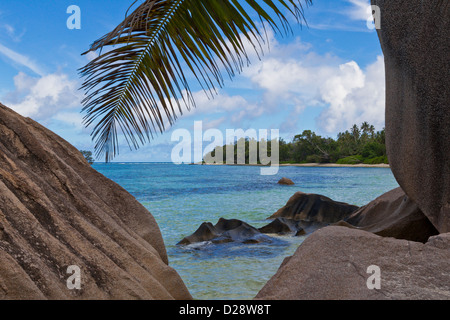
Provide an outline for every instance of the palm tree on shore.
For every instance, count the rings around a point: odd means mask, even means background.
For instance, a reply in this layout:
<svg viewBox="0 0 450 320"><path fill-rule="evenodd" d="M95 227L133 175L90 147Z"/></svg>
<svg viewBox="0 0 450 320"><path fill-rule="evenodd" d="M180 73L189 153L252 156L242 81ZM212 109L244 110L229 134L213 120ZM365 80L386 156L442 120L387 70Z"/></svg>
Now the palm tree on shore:
<svg viewBox="0 0 450 320"><path fill-rule="evenodd" d="M185 72L190 71L208 96L213 97L216 92L216 87L222 87L224 83L224 73L231 78L249 64L247 52L248 44L256 51L259 57L263 54L262 48L267 40L264 27L268 26L278 34L287 34L291 31L287 15L293 15L299 23L304 22L304 7L311 4L313 0L286 0L266 0L262 1L248 0L145 0L112 31L93 43L88 51L105 51L79 71L84 80L82 87L86 92L86 97L83 101L84 123L87 127L93 126L92 136L95 141L96 156L104 155L107 162L118 154L118 134L122 133L130 147L137 148L151 139L155 133L162 132L176 121L177 113L182 114L184 109L189 110L196 105ZM255 13L262 24L255 23L252 18Z"/></svg>

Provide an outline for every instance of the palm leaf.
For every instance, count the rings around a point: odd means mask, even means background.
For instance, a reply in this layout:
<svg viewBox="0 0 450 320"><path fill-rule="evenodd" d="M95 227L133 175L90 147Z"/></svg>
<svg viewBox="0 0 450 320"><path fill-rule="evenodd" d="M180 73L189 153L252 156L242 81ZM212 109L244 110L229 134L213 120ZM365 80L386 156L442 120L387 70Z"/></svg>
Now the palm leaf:
<svg viewBox="0 0 450 320"><path fill-rule="evenodd" d="M216 86L222 87L224 82L223 71L231 78L249 63L243 40L248 39L259 55L265 41L264 32L260 32L256 24L242 6L243 1L259 16L261 22L267 23L277 33L286 34L290 29L285 13L293 14L300 22L304 20L302 3L298 0L259 1L251 0L146 0L114 30L93 43L88 52L111 48L111 50L102 54L80 69L81 76L85 78L82 87L86 92L86 97L83 101L84 123L87 127L94 126L92 133L97 157L104 155L107 162L118 154L118 135L121 131L130 147L138 148L152 138L155 133L164 131L167 123L171 125L176 121L178 113L182 114L184 109L190 110L195 104L185 73L185 67L191 72L208 95L214 96ZM305 0L307 6L312 0Z"/></svg>

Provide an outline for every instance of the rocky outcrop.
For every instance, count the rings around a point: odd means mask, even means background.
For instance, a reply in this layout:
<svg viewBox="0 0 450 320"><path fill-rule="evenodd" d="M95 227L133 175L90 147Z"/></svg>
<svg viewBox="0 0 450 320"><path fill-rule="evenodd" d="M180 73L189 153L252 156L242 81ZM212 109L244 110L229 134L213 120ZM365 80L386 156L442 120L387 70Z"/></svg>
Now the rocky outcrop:
<svg viewBox="0 0 450 320"><path fill-rule="evenodd" d="M280 209L267 219L274 219L280 217L296 220L311 221L321 223L334 223L344 219L359 208L359 207L345 203L335 201L322 195L314 194L308 194L301 192L296 192L288 201L285 206Z"/></svg>
<svg viewBox="0 0 450 320"><path fill-rule="evenodd" d="M316 231L305 240L292 257L287 258L276 273L261 290L257 295L255 299L270 300L359 300L394 299L398 300L445 299L450 299L450 233L431 237L427 243L421 243L382 237L369 232L344 227L330 226ZM376 287L378 279L380 287Z"/></svg>
<svg viewBox="0 0 450 320"><path fill-rule="evenodd" d="M122 188L93 169L78 150L61 138L32 120L21 116L0 104L0 299L192 299L177 271L169 267L165 246L158 226L152 215L136 200ZM80 270L80 289L68 289L67 281L71 275L69 266L77 266Z"/></svg>
<svg viewBox="0 0 450 320"><path fill-rule="evenodd" d="M271 238L262 234L273 234L299 236L309 234L316 230L345 219L358 209L358 207L341 202L337 202L324 196L315 194L307 194L300 192L296 192L288 201L285 206L280 209L268 219L274 220L272 222L258 229L238 219L233 219L229 220L220 218L216 226L209 222L202 223L198 229L192 234L182 239L177 245L186 245L206 241L210 241L216 243L230 242L234 241L248 243L267 242L271 242Z"/></svg>
<svg viewBox="0 0 450 320"><path fill-rule="evenodd" d="M384 194L368 204L362 207L344 221L362 230L369 231L381 236L421 242L426 242L430 236L436 235L439 233L429 220L418 207L415 203L410 200L405 194L401 188L397 188Z"/></svg>
<svg viewBox="0 0 450 320"><path fill-rule="evenodd" d="M378 32L385 59L386 77L386 144L390 164L395 177L404 191L429 219L440 233L450 232L450 93L448 81L450 66L448 55L450 51L450 6L447 1L433 0L425 2L417 1L402 1L372 0L372 4L380 7L381 19L381 27Z"/></svg>
<svg viewBox="0 0 450 320"><path fill-rule="evenodd" d="M295 184L291 179L284 177L282 178L278 181L278 184L283 185L293 185Z"/></svg>
<svg viewBox="0 0 450 320"><path fill-rule="evenodd" d="M262 227L258 229L260 232L268 234L293 234L296 236L305 235L306 233L302 226L302 222L290 219L284 218L277 218L267 225Z"/></svg>
<svg viewBox="0 0 450 320"><path fill-rule="evenodd" d="M232 219L228 220L221 217L216 225L209 222L205 222L192 234L182 239L177 245L187 245L200 242L209 241L216 244L231 242L252 243L271 242L271 238L263 234L256 228L238 219Z"/></svg>
<svg viewBox="0 0 450 320"><path fill-rule="evenodd" d="M238 242L250 244L264 242L269 243L273 242L273 238L266 234L288 235L297 236L305 235L314 231L320 227L326 226L328 224L317 224L312 222L300 221L284 218L277 218L268 224L260 228L256 228L243 221L236 219L229 219L220 218L216 225L209 222L202 223L198 229L192 234L187 236L177 243L177 245L186 245L208 241L214 244L218 244L230 242Z"/></svg>
<svg viewBox="0 0 450 320"><path fill-rule="evenodd" d="M378 6L380 27L378 33L385 60L386 76L386 146L392 171L401 188L387 193L338 223L349 227L333 226L320 229L307 238L292 257L286 259L276 274L257 295L256 299L414 299L450 299L450 114L449 110L450 96L448 81L450 42L450 6L447 1L438 0L424 1L403 1L371 0L372 4ZM375 288L371 285L375 279L380 286Z"/></svg>

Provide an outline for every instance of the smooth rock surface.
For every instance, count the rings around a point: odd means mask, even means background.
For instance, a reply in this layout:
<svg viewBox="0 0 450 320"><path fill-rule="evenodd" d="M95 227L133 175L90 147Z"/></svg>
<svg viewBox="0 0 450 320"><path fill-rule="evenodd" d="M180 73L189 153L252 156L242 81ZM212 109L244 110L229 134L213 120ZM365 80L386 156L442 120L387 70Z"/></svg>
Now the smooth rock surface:
<svg viewBox="0 0 450 320"><path fill-rule="evenodd" d="M285 185L293 185L295 184L291 179L284 177L282 178L278 181L278 184Z"/></svg>
<svg viewBox="0 0 450 320"><path fill-rule="evenodd" d="M384 237L391 237L421 242L426 242L430 236L433 236L439 233L429 220L418 207L415 203L410 200L405 194L401 188L397 188L382 195L368 204L362 207L344 221L362 230L369 231Z"/></svg>
<svg viewBox="0 0 450 320"><path fill-rule="evenodd" d="M440 299L450 300L450 233L442 234L430 238L426 244L404 240L382 237L366 231L336 226L331 226L320 229L305 239L292 257L286 258L277 272L260 291L255 299L271 300L376 300L393 299L397 300ZM376 284L370 266L379 266L380 276L380 289L370 289L370 285Z"/></svg>
<svg viewBox="0 0 450 320"><path fill-rule="evenodd" d="M372 4L380 7L381 19L381 26L378 33L385 60L386 78L386 145L390 164L394 175L402 189L430 220L440 233L450 232L450 90L449 79L450 61L449 57L450 47L450 5L448 1L437 0L423 1L404 1L372 0Z"/></svg>
<svg viewBox="0 0 450 320"><path fill-rule="evenodd" d="M300 222L301 221L284 218L277 218L265 226L262 227L258 229L259 231L263 233L286 234L293 233L296 235L301 235L306 233L302 227Z"/></svg>
<svg viewBox="0 0 450 320"><path fill-rule="evenodd" d="M158 226L154 218L138 201L122 188L93 169L78 150L61 138L29 118L24 118L6 107L0 104L0 299L192 299L178 272L169 266L165 246ZM72 274L67 274L68 266L77 265L81 271L81 289L68 290L67 280Z"/></svg>
<svg viewBox="0 0 450 320"><path fill-rule="evenodd" d="M267 219L274 219L280 217L296 220L301 220L322 223L334 223L344 219L360 207L336 201L322 195L314 194L308 194L301 192L296 192L288 201L285 206L281 208Z"/></svg>

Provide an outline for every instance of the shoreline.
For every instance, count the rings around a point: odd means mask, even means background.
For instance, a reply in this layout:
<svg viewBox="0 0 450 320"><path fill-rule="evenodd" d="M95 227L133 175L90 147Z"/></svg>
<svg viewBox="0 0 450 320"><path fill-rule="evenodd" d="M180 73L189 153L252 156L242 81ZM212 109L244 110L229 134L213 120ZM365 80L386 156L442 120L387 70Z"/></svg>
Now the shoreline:
<svg viewBox="0 0 450 320"><path fill-rule="evenodd" d="M288 166L295 167L333 167L340 168L338 167L351 168L390 168L390 164L343 164L327 163L323 164L319 163L306 163L304 164L280 164L277 166L282 167L290 167ZM257 164L220 164L192 163L192 165L212 165L223 166L221 165L230 166L263 166L265 165Z"/></svg>

